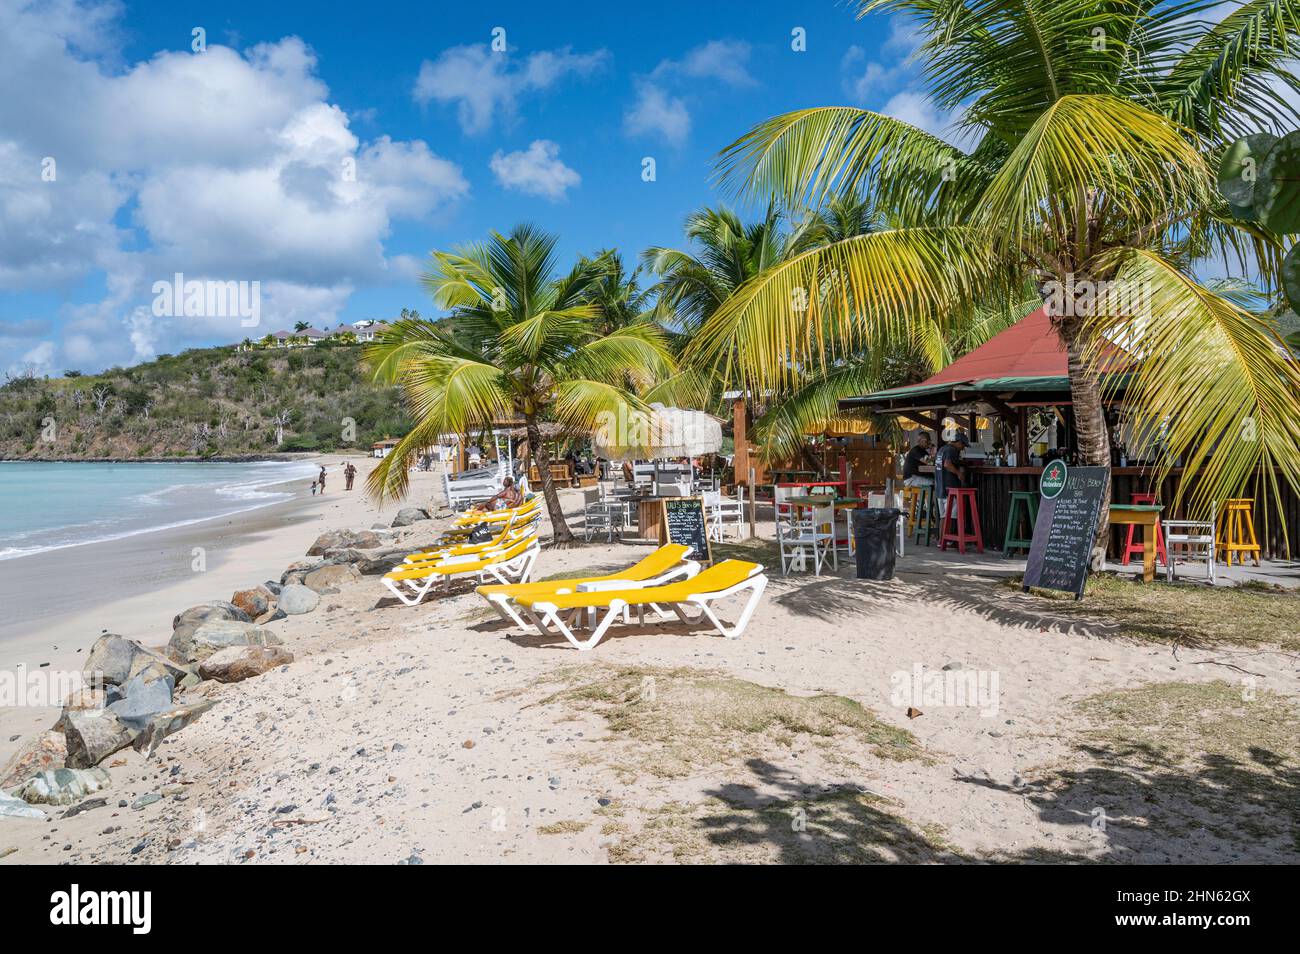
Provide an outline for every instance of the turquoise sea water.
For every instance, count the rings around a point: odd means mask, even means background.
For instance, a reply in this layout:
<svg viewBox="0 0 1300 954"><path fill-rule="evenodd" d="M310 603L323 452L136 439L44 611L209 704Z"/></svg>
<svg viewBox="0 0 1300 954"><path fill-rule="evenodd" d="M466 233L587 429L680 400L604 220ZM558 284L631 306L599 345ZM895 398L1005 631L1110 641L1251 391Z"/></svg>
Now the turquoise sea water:
<svg viewBox="0 0 1300 954"><path fill-rule="evenodd" d="M193 523L261 507L293 496L290 489L273 485L300 480L309 485L318 468L308 461L277 462L238 463L58 463L0 462L0 560L19 558L32 553L112 539Z"/></svg>

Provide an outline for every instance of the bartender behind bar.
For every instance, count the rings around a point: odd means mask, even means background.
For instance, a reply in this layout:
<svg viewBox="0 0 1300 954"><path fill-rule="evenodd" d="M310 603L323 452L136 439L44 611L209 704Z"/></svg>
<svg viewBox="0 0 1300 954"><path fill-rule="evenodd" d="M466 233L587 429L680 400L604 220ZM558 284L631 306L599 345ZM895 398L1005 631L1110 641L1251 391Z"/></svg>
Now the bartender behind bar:
<svg viewBox="0 0 1300 954"><path fill-rule="evenodd" d="M969 442L965 431L959 429L949 442L940 448L936 456L934 469L935 475L935 492L940 508L940 513L944 513L944 501L949 489L965 487L967 471L963 464L962 454Z"/></svg>

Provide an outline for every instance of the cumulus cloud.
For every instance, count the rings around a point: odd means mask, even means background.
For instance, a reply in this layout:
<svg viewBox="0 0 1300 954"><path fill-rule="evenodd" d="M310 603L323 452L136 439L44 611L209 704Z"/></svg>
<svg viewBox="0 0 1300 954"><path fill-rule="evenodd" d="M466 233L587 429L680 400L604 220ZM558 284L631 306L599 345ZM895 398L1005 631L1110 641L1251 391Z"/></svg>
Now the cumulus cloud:
<svg viewBox="0 0 1300 954"><path fill-rule="evenodd" d="M734 40L712 40L691 50L680 60L664 60L653 71L652 76L659 80L678 75L693 79L712 79L733 87L756 86L756 81L748 71L748 62L751 52L750 43Z"/></svg>
<svg viewBox="0 0 1300 954"><path fill-rule="evenodd" d="M635 78L636 99L625 112L623 126L626 135L660 138L675 146L684 143L691 130L691 114L685 99L686 91L696 89L710 81L731 88L751 87L758 84L747 68L752 47L746 42L734 40L712 40L690 50L681 59L664 59L647 75Z"/></svg>
<svg viewBox="0 0 1300 954"><path fill-rule="evenodd" d="M657 136L674 145L679 145L685 141L689 134L691 126L690 112L683 100L667 93L659 86L649 81L642 81L638 84L636 101L624 116L624 130L630 136Z"/></svg>
<svg viewBox="0 0 1300 954"><path fill-rule="evenodd" d="M519 98L527 93L544 91L567 76L587 77L604 66L610 55L603 49L587 53L574 53L570 47L533 53L521 62L513 61L509 53L492 51L486 44L453 47L443 51L436 59L422 62L412 93L416 103L436 102L456 105L459 124L466 133L479 134L487 131L498 116L508 120L515 116Z"/></svg>
<svg viewBox="0 0 1300 954"><path fill-rule="evenodd" d="M499 150L490 159L490 167L497 179L504 187L556 201L564 197L566 190L579 184L582 177L559 159L559 146L550 140L534 140L526 150L504 153Z"/></svg>
<svg viewBox="0 0 1300 954"><path fill-rule="evenodd" d="M0 291L68 288L100 276L107 291L100 301L63 306L60 339L52 343L69 361L110 363L221 336L229 341L244 334L192 321L160 321L148 311L151 284L181 271L189 280L260 281L268 293L263 313L293 321L315 307L323 318L334 318L359 284L391 282L395 271L385 246L395 220L436 217L469 193L462 169L420 141L360 140L318 73L315 53L299 37L288 37L239 51L213 44L203 53L161 52L137 63L120 62L121 47L111 42L120 9L114 2L20 1L0 8L0 150ZM0 349L35 366L58 358L0 333ZM569 67L551 60L538 60L530 83L540 83Z"/></svg>

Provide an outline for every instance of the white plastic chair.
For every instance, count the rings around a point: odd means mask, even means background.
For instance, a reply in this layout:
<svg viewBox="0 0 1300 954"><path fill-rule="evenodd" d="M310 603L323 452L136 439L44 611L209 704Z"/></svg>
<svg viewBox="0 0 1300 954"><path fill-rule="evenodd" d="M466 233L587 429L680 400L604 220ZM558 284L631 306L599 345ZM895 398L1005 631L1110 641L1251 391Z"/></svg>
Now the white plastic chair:
<svg viewBox="0 0 1300 954"><path fill-rule="evenodd" d="M906 512L904 506L902 492L892 495L892 504L889 495L882 493L868 493L867 498L867 505L871 508L878 508L893 507ZM907 534L907 521L900 518L897 522L897 556L903 556Z"/></svg>
<svg viewBox="0 0 1300 954"><path fill-rule="evenodd" d="M621 531L622 517L621 513L616 514L615 508L605 501L599 488L584 490L584 538L589 543L595 534L606 533L608 542L612 542L617 531ZM616 531L616 522L619 524Z"/></svg>
<svg viewBox="0 0 1300 954"><path fill-rule="evenodd" d="M1194 561L1205 560L1207 570L1207 578L1212 584L1215 580L1216 568L1215 533L1216 522L1216 507L1212 503L1208 521L1179 520L1162 520L1167 559L1166 564L1166 578L1169 583L1176 580L1175 563L1175 545L1182 547L1184 557Z"/></svg>
<svg viewBox="0 0 1300 954"><path fill-rule="evenodd" d="M776 520L777 542L784 576L792 569L802 571L806 569L808 557L811 556L815 576L819 575L827 562L836 570L838 563L835 546L834 509L831 504L812 507L810 519L800 518L794 509L787 515L778 515Z"/></svg>

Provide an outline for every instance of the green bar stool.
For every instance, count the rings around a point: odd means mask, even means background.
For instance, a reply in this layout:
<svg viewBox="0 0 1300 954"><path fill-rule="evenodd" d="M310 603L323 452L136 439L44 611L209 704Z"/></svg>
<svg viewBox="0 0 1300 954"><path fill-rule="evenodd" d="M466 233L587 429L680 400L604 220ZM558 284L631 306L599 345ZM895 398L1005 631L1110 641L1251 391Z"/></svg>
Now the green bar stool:
<svg viewBox="0 0 1300 954"><path fill-rule="evenodd" d="M919 492L916 504L913 538L915 544L931 545L931 533L937 533L938 528L933 486L924 486L916 488Z"/></svg>
<svg viewBox="0 0 1300 954"><path fill-rule="evenodd" d="M1011 491L1003 549L1004 558L1009 557L1013 549L1023 549L1027 551L1031 545L1033 530L1037 519L1039 503L1039 493L1030 491ZM1020 532L1020 520L1022 516L1028 523L1028 536L1022 536Z"/></svg>

